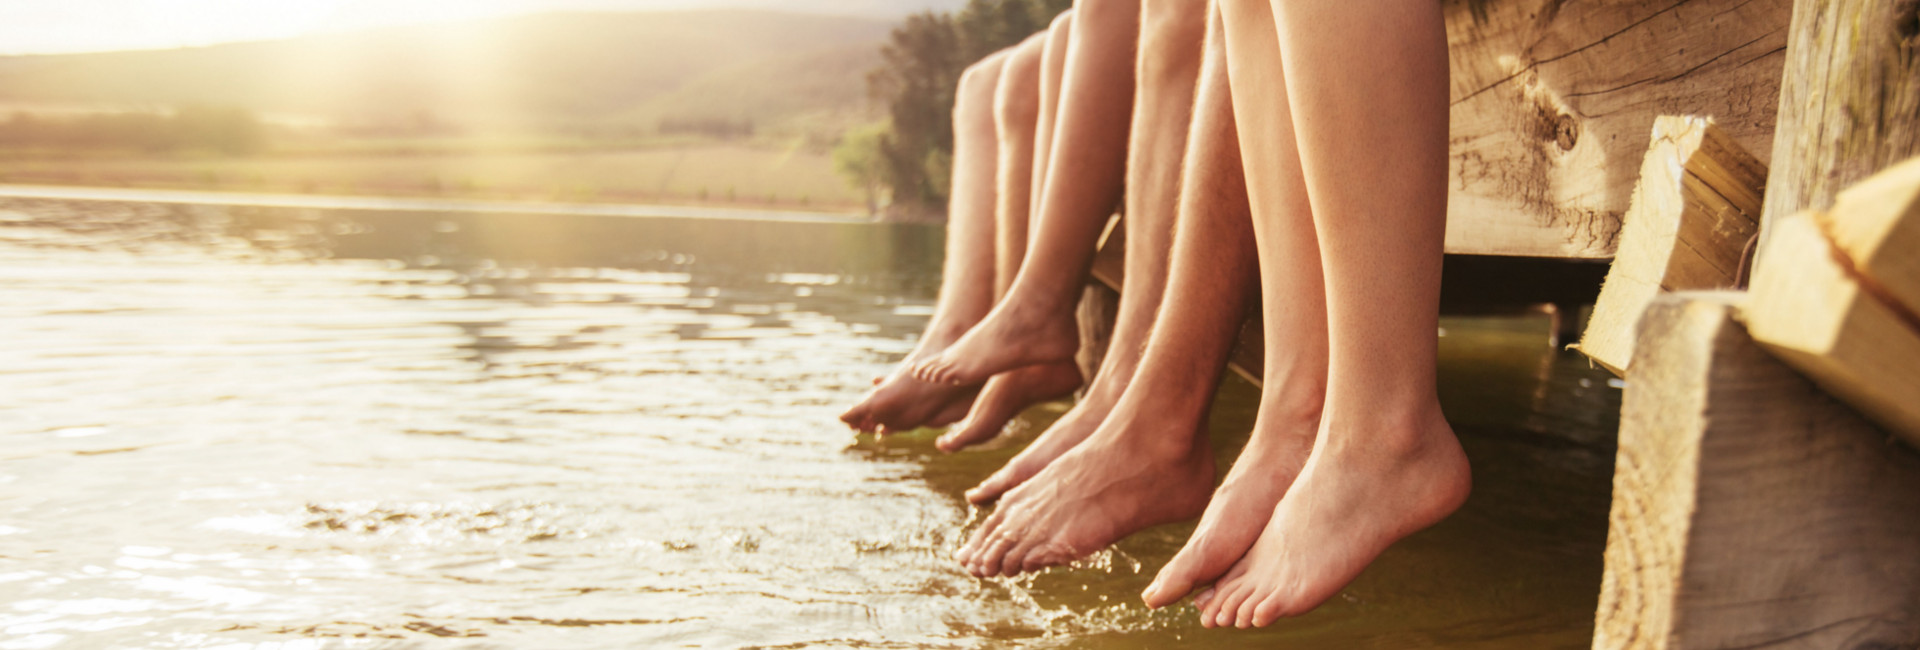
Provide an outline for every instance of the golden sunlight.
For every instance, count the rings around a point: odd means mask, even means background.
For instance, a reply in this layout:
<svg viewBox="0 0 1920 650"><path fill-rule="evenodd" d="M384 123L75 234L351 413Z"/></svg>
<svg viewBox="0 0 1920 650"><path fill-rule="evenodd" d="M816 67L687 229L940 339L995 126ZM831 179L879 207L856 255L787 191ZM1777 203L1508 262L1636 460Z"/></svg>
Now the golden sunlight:
<svg viewBox="0 0 1920 650"><path fill-rule="evenodd" d="M183 47L229 42L286 38L315 32L450 21L575 8L586 8L607 4L580 1L492 0L67 0L56 3L0 3L0 54L54 53Z"/></svg>

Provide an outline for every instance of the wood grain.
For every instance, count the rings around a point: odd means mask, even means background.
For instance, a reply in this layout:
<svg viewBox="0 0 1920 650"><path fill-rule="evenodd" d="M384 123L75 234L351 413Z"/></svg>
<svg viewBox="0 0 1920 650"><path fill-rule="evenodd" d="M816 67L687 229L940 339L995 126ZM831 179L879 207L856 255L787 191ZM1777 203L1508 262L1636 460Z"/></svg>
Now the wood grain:
<svg viewBox="0 0 1920 650"><path fill-rule="evenodd" d="M1822 230L1849 261L1867 287L1913 321L1920 321L1914 315L1920 312L1920 158L1914 158L1889 168L1841 192L1833 209L1814 214Z"/></svg>
<svg viewBox="0 0 1920 650"><path fill-rule="evenodd" d="M1806 0L1795 5L1780 96L1779 125L1771 156L1773 172L1767 191L1763 230L1770 229L1773 222L1807 210L1823 211L1832 205L1839 191L1895 163L1920 153L1920 22L1912 0ZM1760 255L1766 256L1770 244L1763 244Z"/></svg>
<svg viewBox="0 0 1920 650"><path fill-rule="evenodd" d="M1742 312L1754 338L1785 362L1807 374L1817 384L1920 447L1920 331L1888 305L1862 287L1844 257L1835 250L1810 215L1802 214L1774 222L1767 255L1755 262L1751 301Z"/></svg>
<svg viewBox="0 0 1920 650"><path fill-rule="evenodd" d="M1766 152L1772 147L1791 0L1512 0L1450 0L1445 4L1452 64L1451 179L1447 252L1452 253L1599 259L1612 256L1645 151L1646 136L1658 115L1691 114L1714 118L1732 141L1751 151Z"/></svg>
<svg viewBox="0 0 1920 650"><path fill-rule="evenodd" d="M1649 147L1622 231L1620 246L1577 350L1618 375L1626 376L1631 364L1637 323L1646 306L1661 292L1733 288L1738 284L1745 247L1758 231L1766 167L1706 118L1665 116L1655 122Z"/></svg>
<svg viewBox="0 0 1920 650"><path fill-rule="evenodd" d="M1892 649L1920 645L1920 455L1886 443L1887 435L1765 353L1732 318L1734 297L1681 293L1661 297L1646 311L1624 400L1605 568L1594 649Z"/></svg>

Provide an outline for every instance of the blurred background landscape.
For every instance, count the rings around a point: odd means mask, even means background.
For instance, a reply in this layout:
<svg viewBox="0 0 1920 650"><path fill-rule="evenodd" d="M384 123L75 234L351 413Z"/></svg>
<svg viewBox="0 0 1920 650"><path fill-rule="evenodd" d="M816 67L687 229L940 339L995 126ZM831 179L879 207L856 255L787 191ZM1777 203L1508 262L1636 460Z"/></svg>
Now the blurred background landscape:
<svg viewBox="0 0 1920 650"><path fill-rule="evenodd" d="M509 15L451 19L413 24L322 29L282 38L248 38L246 14L230 12L235 29L200 37L217 43L111 51L86 49L141 44L136 33L123 40L65 41L14 33L0 48L0 147L0 183L260 192L730 206L879 214L898 219L939 219L944 209L953 83L967 64L1042 28L1071 0L789 0L778 2L634 2L525 4ZM112 9L112 0L86 0L100 10Z"/></svg>

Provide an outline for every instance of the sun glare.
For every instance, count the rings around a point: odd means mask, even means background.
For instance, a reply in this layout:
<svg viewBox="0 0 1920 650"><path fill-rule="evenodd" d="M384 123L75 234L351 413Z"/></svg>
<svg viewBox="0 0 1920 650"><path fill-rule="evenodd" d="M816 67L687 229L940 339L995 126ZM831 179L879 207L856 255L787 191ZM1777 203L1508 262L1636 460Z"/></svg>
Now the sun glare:
<svg viewBox="0 0 1920 650"><path fill-rule="evenodd" d="M0 54L55 53L184 47L228 42L279 39L317 32L470 19L590 5L586 2L523 0L63 0L59 2L0 3Z"/></svg>

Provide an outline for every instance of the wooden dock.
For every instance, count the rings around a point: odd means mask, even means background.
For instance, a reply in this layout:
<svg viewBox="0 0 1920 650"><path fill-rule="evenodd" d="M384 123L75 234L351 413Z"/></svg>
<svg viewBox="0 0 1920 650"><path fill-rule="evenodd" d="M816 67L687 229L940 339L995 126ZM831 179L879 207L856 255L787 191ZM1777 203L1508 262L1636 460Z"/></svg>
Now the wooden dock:
<svg viewBox="0 0 1920 650"><path fill-rule="evenodd" d="M1452 71L1451 181L1443 312L1541 305L1568 320L1569 343L1582 305L1596 305L1579 343L1581 351L1627 379L1603 583L1593 645L1596 650L1727 648L1920 648L1920 373L1920 159L1920 124L1920 8L1911 0L1446 0ZM1096 256L1086 315L1111 319L1113 298L1124 283L1124 228L1110 227ZM1235 371L1258 382L1263 346L1255 308L1230 362Z"/></svg>

